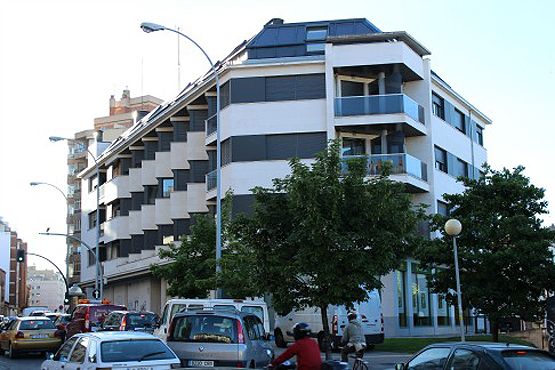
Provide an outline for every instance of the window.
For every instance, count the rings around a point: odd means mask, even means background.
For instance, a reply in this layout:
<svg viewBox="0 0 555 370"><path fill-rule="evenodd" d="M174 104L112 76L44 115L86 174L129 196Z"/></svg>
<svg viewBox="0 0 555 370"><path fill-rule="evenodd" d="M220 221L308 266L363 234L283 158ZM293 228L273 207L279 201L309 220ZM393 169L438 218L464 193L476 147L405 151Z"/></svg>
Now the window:
<svg viewBox="0 0 555 370"><path fill-rule="evenodd" d="M427 284L427 276L429 273L420 269L416 263L412 263L412 288L413 320L415 326L432 326L431 318L430 293Z"/></svg>
<svg viewBox="0 0 555 370"><path fill-rule="evenodd" d="M450 352L450 348L431 348L421 353L412 360L407 364L407 370L416 370L420 369L433 370L442 370L445 363Z"/></svg>
<svg viewBox="0 0 555 370"><path fill-rule="evenodd" d="M111 205L111 218L114 218L120 216L121 208L120 202L118 200Z"/></svg>
<svg viewBox="0 0 555 370"><path fill-rule="evenodd" d="M125 340L105 341L101 342L100 347L101 360L106 363L113 362L126 362L139 361L140 359L159 360L177 359L168 347L159 339L141 339L139 340Z"/></svg>
<svg viewBox="0 0 555 370"><path fill-rule="evenodd" d="M70 362L79 363L83 363L86 355L87 349L89 342L89 338L85 337L81 337L75 346L70 356Z"/></svg>
<svg viewBox="0 0 555 370"><path fill-rule="evenodd" d="M97 344L94 340L90 340L89 345L88 361L91 363L96 363L97 361Z"/></svg>
<svg viewBox="0 0 555 370"><path fill-rule="evenodd" d="M307 53L317 53L319 54L323 52L325 48L325 44L321 41L325 40L327 36L327 27L307 27L306 34L306 39L307 43L306 48ZM321 42L314 42L319 41Z"/></svg>
<svg viewBox="0 0 555 370"><path fill-rule="evenodd" d="M68 339L62 346L55 355L53 359L55 361L67 361L69 357L69 354L73 346L77 340L77 336L72 338Z"/></svg>
<svg viewBox="0 0 555 370"><path fill-rule="evenodd" d="M466 134L465 119L465 115L461 112L455 108L454 113L452 119L452 123L455 128L461 132Z"/></svg>
<svg viewBox="0 0 555 370"><path fill-rule="evenodd" d="M476 127L476 141L478 144L483 146L483 129L481 127L477 126Z"/></svg>
<svg viewBox="0 0 555 370"><path fill-rule="evenodd" d="M165 198L169 198L171 193L174 191L174 180L173 178L169 178L167 179L162 179L162 197Z"/></svg>
<svg viewBox="0 0 555 370"><path fill-rule="evenodd" d="M239 326L236 319L228 317L208 315L193 315L176 318L173 332L168 334L172 335L175 341L196 342L208 342L229 344L238 342L240 335L237 330Z"/></svg>
<svg viewBox="0 0 555 370"><path fill-rule="evenodd" d="M468 164L464 161L458 158L455 162L454 176L459 177L468 177Z"/></svg>
<svg viewBox="0 0 555 370"><path fill-rule="evenodd" d="M88 223L89 229L96 227L97 217L97 212L95 211L88 213Z"/></svg>
<svg viewBox="0 0 555 370"><path fill-rule="evenodd" d="M438 300L437 317L439 327L440 326L450 326L450 307L447 302L444 295L439 295L437 296Z"/></svg>
<svg viewBox="0 0 555 370"><path fill-rule="evenodd" d="M448 172L447 159L447 152L444 150L436 146L434 149L435 155L435 168L439 170L447 173Z"/></svg>
<svg viewBox="0 0 555 370"><path fill-rule="evenodd" d="M442 119L445 119L444 99L438 95L434 93L432 93L432 108L434 115L435 115Z"/></svg>
<svg viewBox="0 0 555 370"><path fill-rule="evenodd" d="M444 217L448 217L450 212L449 211L447 203L443 202L444 201L437 200L437 214L438 214Z"/></svg>
<svg viewBox="0 0 555 370"><path fill-rule="evenodd" d="M119 161L117 161L113 164L112 169L112 178L115 178L121 175L122 173L121 162Z"/></svg>
<svg viewBox="0 0 555 370"><path fill-rule="evenodd" d="M406 301L405 290L406 292L406 265L404 262L400 269L396 272L397 288L398 310L398 317L399 327L407 327L407 307L405 303Z"/></svg>
<svg viewBox="0 0 555 370"><path fill-rule="evenodd" d="M365 143L365 139L357 138L348 138L346 137L342 139L342 156L362 155L366 155Z"/></svg>
<svg viewBox="0 0 555 370"><path fill-rule="evenodd" d="M322 53L325 49L325 44L323 43L310 43L306 45L307 54L308 53Z"/></svg>
<svg viewBox="0 0 555 370"><path fill-rule="evenodd" d="M258 306L245 306L241 307L241 312L251 313L257 316L260 320L264 320L264 315L262 307Z"/></svg>
<svg viewBox="0 0 555 370"><path fill-rule="evenodd" d="M98 185L98 178L95 176L93 176L88 179L88 189L89 193L95 190L97 190L96 189Z"/></svg>
<svg viewBox="0 0 555 370"><path fill-rule="evenodd" d="M480 364L481 360L478 354L472 351L464 349L458 349L454 352L449 369L454 370L480 370Z"/></svg>

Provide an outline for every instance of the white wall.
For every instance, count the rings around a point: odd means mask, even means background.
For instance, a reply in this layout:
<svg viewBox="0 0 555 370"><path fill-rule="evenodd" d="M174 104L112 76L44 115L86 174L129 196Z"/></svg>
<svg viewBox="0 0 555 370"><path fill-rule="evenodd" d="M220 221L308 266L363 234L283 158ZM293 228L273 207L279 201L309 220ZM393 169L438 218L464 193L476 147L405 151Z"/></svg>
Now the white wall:
<svg viewBox="0 0 555 370"><path fill-rule="evenodd" d="M5 299L8 300L9 298L10 274L10 243L11 237L9 232L0 231L0 269L4 270L6 274L5 281L5 287L0 287L5 289L4 294Z"/></svg>

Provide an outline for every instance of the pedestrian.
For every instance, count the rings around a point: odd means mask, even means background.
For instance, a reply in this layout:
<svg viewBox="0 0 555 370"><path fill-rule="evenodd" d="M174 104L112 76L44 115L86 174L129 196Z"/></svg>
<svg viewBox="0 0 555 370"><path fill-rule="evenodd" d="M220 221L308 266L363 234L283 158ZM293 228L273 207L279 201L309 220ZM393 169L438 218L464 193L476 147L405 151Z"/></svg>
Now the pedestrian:
<svg viewBox="0 0 555 370"><path fill-rule="evenodd" d="M341 352L341 361L348 362L348 354L354 352L357 358L361 358L363 357L366 346L365 338L362 331L362 327L360 322L357 318L357 312L349 312L347 316L349 322L345 329L341 342L343 345Z"/></svg>

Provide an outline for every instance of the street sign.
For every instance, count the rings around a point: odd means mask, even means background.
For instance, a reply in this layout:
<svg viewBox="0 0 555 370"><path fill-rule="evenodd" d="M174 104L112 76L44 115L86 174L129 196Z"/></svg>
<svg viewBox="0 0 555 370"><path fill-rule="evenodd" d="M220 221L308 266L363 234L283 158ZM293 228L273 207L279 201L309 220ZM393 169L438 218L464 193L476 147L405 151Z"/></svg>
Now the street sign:
<svg viewBox="0 0 555 370"><path fill-rule="evenodd" d="M100 297L100 291L98 289L94 289L92 293L94 299L99 299Z"/></svg>

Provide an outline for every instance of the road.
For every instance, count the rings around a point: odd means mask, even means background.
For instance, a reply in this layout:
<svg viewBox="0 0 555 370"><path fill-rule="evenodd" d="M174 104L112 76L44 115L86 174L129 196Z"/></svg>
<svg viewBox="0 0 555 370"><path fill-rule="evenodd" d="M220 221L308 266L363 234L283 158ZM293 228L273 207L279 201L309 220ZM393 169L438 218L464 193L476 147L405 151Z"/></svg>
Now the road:
<svg viewBox="0 0 555 370"><path fill-rule="evenodd" d="M399 354L395 353L379 352L370 351L365 354L365 361L367 361L369 366L369 370L393 370L395 363L401 362L408 358L408 355ZM40 370L40 365L44 359L44 356L36 354L22 354L21 356L13 360L3 356L0 357L0 370ZM339 359L339 354L336 353L332 354L333 359ZM276 354L283 352L283 349L277 349Z"/></svg>

